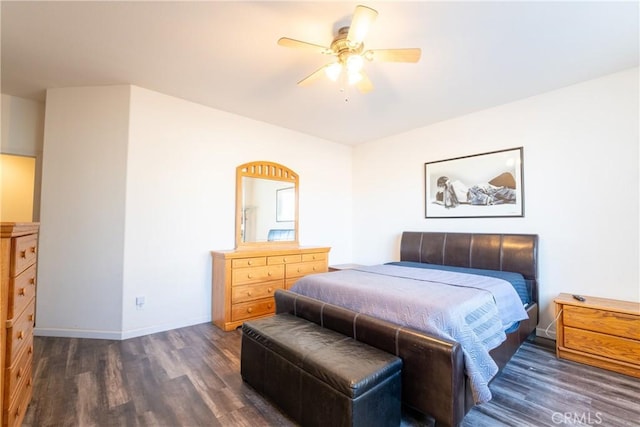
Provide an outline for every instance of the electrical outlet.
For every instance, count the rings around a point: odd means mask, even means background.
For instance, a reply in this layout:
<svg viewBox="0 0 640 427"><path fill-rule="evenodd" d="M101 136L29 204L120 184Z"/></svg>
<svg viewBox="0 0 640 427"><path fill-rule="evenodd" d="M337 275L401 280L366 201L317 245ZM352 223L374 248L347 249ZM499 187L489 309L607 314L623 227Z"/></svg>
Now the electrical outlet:
<svg viewBox="0 0 640 427"><path fill-rule="evenodd" d="M136 306L138 310L141 310L143 307L146 301L145 300L145 296L139 296L137 297L136 298Z"/></svg>

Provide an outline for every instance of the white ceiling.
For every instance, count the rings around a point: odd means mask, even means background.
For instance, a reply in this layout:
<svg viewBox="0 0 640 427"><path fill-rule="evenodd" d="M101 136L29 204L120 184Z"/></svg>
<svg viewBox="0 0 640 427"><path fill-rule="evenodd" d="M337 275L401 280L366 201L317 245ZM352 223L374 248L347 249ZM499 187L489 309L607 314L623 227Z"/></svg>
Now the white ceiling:
<svg viewBox="0 0 640 427"><path fill-rule="evenodd" d="M349 89L344 95L336 84L323 79L308 88L298 87L295 83L329 61L329 57L304 50L280 47L276 43L281 35L328 46L338 28L348 24L357 2L245 2L241 1L157 2L56 2L1 1L1 26L2 94L43 100L45 88L92 85L131 84L340 143L358 144L637 66L639 61L639 2L455 2L360 2L380 12L365 41L366 49L421 47L423 59L417 64L368 62L365 68L376 89L365 96Z"/></svg>

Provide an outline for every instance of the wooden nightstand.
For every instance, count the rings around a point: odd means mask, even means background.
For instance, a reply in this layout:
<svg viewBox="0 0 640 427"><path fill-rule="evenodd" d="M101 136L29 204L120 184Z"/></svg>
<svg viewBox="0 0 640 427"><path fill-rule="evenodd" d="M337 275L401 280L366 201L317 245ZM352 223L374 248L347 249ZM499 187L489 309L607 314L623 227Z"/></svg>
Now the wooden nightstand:
<svg viewBox="0 0 640 427"><path fill-rule="evenodd" d="M562 293L554 301L558 320L556 334L556 356L640 378L640 303L586 296L584 302L574 299L572 295Z"/></svg>

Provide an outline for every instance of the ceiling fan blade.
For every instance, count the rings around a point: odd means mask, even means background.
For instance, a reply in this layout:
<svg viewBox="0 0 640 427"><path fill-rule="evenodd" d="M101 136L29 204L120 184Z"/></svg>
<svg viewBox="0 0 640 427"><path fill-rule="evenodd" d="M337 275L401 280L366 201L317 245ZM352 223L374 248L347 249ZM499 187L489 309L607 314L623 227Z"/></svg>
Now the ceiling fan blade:
<svg viewBox="0 0 640 427"><path fill-rule="evenodd" d="M347 40L352 46L356 46L362 43L370 27L377 17L378 13L377 11L366 6L358 5L355 10L349 29Z"/></svg>
<svg viewBox="0 0 640 427"><path fill-rule="evenodd" d="M278 40L278 45L285 47L296 48L300 48L313 50L323 54L333 54L333 52L330 48L319 45L298 40L285 37L283 37Z"/></svg>
<svg viewBox="0 0 640 427"><path fill-rule="evenodd" d="M325 70L328 65L325 65L320 68L301 80L297 83L300 86L308 86L314 82L325 74Z"/></svg>
<svg viewBox="0 0 640 427"><path fill-rule="evenodd" d="M373 85L367 74L362 71L360 73L362 77L362 79L355 84L355 85L360 92L364 94L371 92L373 89Z"/></svg>
<svg viewBox="0 0 640 427"><path fill-rule="evenodd" d="M366 59L371 60L389 62L412 62L414 63L419 61L421 56L421 48L406 48L404 49L388 49L368 50L363 55Z"/></svg>

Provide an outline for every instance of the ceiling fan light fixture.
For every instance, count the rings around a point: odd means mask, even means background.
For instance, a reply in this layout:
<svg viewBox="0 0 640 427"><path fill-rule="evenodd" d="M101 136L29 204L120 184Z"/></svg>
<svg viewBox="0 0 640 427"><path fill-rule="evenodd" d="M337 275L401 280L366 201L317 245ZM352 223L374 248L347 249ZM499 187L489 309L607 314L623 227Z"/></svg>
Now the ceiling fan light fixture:
<svg viewBox="0 0 640 427"><path fill-rule="evenodd" d="M350 54L346 60L345 64L346 68L349 73L359 73L363 69L364 61L363 57L359 55L355 54Z"/></svg>
<svg viewBox="0 0 640 427"><path fill-rule="evenodd" d="M328 78L332 81L337 81L342 71L342 66L339 62L335 62L331 64L330 64L325 67L325 73Z"/></svg>
<svg viewBox="0 0 640 427"><path fill-rule="evenodd" d="M348 84L350 85L354 85L358 83L363 79L363 75L358 71L359 72L348 72L347 77L348 75Z"/></svg>

